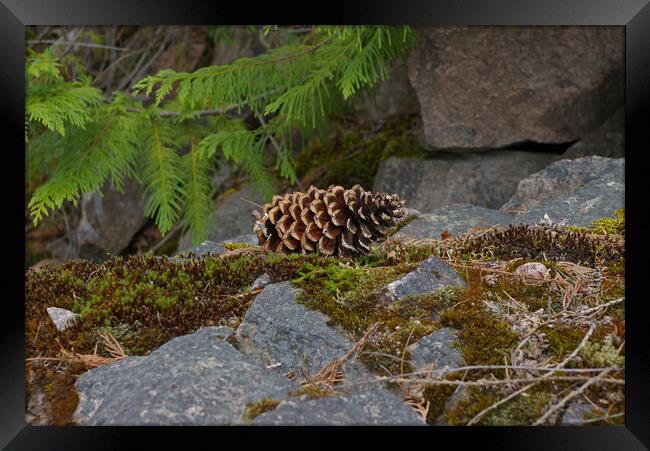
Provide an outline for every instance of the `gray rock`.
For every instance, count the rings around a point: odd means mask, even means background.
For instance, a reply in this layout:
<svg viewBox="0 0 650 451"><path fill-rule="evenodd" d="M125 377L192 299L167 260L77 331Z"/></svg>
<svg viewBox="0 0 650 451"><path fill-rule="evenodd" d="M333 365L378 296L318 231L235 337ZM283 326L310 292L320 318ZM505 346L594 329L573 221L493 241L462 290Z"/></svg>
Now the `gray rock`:
<svg viewBox="0 0 650 451"><path fill-rule="evenodd" d="M490 209L471 205L451 204L434 210L429 214L422 214L402 228L389 239L394 240L427 239L441 239L441 234L446 231L453 235L464 233L474 228L486 228L499 224L505 227L513 220L511 216L498 210Z"/></svg>
<svg viewBox="0 0 650 451"><path fill-rule="evenodd" d="M252 233L241 235L218 242L209 241L205 241L198 246L189 249L178 254L192 253L198 256L209 255L217 255L227 251L223 244L228 243L238 243L254 245L258 245L258 239L256 235Z"/></svg>
<svg viewBox="0 0 650 451"><path fill-rule="evenodd" d="M613 158L620 158L625 156L625 110L623 107L618 110L608 119L596 129L565 151L562 158L577 158L585 156L594 155Z"/></svg>
<svg viewBox="0 0 650 451"><path fill-rule="evenodd" d="M257 295L236 332L238 349L264 365L275 368L282 374L292 371L300 378L302 367L306 368L310 374L314 374L327 364L346 353L354 344L342 332L328 325L329 317L317 311L311 310L295 302L300 290L291 286L290 281L267 285L261 293ZM347 379L356 381L360 378L369 378L368 373L362 365L354 359L345 363L342 369Z"/></svg>
<svg viewBox="0 0 650 451"><path fill-rule="evenodd" d="M271 282L270 276L266 273L264 273L255 280L252 284L250 288L251 292L252 291L263 288L270 284Z"/></svg>
<svg viewBox="0 0 650 451"><path fill-rule="evenodd" d="M423 425L424 423L416 412L395 395L385 390L378 390L342 396L321 398L312 400L306 399L292 399L281 402L275 410L263 413L253 420L253 425Z"/></svg>
<svg viewBox="0 0 650 451"><path fill-rule="evenodd" d="M55 307L48 307L47 312L55 326L57 330L62 331L73 325L79 315L68 310Z"/></svg>
<svg viewBox="0 0 650 451"><path fill-rule="evenodd" d="M457 153L445 152L436 152L430 159L410 158L389 158L380 164L373 186L375 192L387 192L399 194L405 200L407 206L427 213L450 203L467 204L497 209L511 198L521 180L549 165L558 156L549 153L529 152L510 150L496 150L494 151Z"/></svg>
<svg viewBox="0 0 650 451"><path fill-rule="evenodd" d="M458 367L465 365L465 361L458 347L459 340L455 330L451 328L446 327L437 330L414 343L407 348L411 356L411 363L417 370L429 365L433 371L447 367L451 368Z"/></svg>
<svg viewBox="0 0 650 451"><path fill-rule="evenodd" d="M417 97L408 77L408 70L405 62L401 60L395 60L389 67L387 80L379 81L371 90L362 93L351 104L351 109L355 117L365 122L375 123L382 122L391 117L399 115L416 114L419 110L419 105Z"/></svg>
<svg viewBox="0 0 650 451"><path fill-rule="evenodd" d="M562 415L560 419L560 425L566 425L579 426L583 425L585 420L586 420L585 415L590 413L594 413L594 407L586 402L580 400L576 400L571 402Z"/></svg>
<svg viewBox="0 0 650 451"><path fill-rule="evenodd" d="M570 160L561 160L552 164L547 168L522 181L512 199L500 209L505 212L518 213L513 221L529 224L539 223L546 213L552 222L583 226L589 225L593 220L612 215L616 210L624 207L625 190L624 181L624 159L613 159L595 156Z"/></svg>
<svg viewBox="0 0 650 451"><path fill-rule="evenodd" d="M290 391L297 389L297 385L279 375L259 366L243 355L224 340L232 332L228 328L206 327L192 334L175 338L145 357L128 357L116 363L102 366L88 371L78 378L76 385L79 396L79 403L74 415L75 421L81 425L204 425L241 424L245 406L265 398L284 399Z"/></svg>
<svg viewBox="0 0 650 451"><path fill-rule="evenodd" d="M383 288L381 293L383 298L389 301L400 300L407 296L429 293L445 287L453 286L462 287L466 287L466 284L456 271L439 258L433 257L429 257L415 270L407 274L401 278L389 284Z"/></svg>
<svg viewBox="0 0 650 451"><path fill-rule="evenodd" d="M101 261L110 258L108 254L117 255L128 246L134 236L146 222L144 211L146 200L138 183L130 179L125 181L124 188L124 193L120 193L107 181L102 191L102 195L95 193L84 195L81 204L81 218L76 232L77 254L79 258Z"/></svg>
<svg viewBox="0 0 650 451"><path fill-rule="evenodd" d="M256 208L253 205L240 199L243 198L256 203L263 203L262 196L249 186L224 196L221 196L217 199L214 211L210 216L207 222L208 226L206 231L208 240L214 242L222 242L233 236L239 236L252 233L253 229L254 220L250 213ZM178 251L181 252L192 248L191 234L184 234L179 241Z"/></svg>
<svg viewBox="0 0 650 451"><path fill-rule="evenodd" d="M420 41L408 58L409 76L419 99L425 141L428 146L439 148L459 147L464 148L498 147L527 140L545 143L567 143L581 138L600 124L624 104L624 31L618 27L453 27L427 27L419 30Z"/></svg>
<svg viewBox="0 0 650 451"><path fill-rule="evenodd" d="M550 201L556 198L569 195L590 181L597 180L604 176L616 176L623 182L624 172L624 159L614 159L595 156L590 156L571 160L565 159L554 162L547 167L520 181L514 194L505 204L501 206L500 210L507 213L516 214L524 213L534 207Z"/></svg>

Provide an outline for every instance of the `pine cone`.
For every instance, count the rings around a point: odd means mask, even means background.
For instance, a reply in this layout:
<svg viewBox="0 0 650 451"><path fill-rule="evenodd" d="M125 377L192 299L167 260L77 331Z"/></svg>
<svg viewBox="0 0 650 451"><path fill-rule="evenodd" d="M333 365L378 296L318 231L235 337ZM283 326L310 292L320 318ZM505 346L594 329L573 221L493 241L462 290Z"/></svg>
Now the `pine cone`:
<svg viewBox="0 0 650 451"><path fill-rule="evenodd" d="M396 195L366 192L359 184L347 190L340 186L331 185L327 190L310 187L306 193L298 192L274 196L271 202L263 206L261 214L258 210L252 213L256 220L254 228L263 249L280 253L300 252L304 254L314 252L318 248L322 254L348 257L355 253L369 255L371 243L383 240L386 236L387 229L393 226L404 216L403 201Z"/></svg>

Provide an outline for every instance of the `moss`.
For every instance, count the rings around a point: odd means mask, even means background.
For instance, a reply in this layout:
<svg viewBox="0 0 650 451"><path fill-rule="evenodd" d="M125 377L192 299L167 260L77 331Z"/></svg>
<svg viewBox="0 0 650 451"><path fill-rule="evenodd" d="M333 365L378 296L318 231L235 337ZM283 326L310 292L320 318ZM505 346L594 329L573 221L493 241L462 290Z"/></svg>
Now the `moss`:
<svg viewBox="0 0 650 451"><path fill-rule="evenodd" d="M319 399L321 398L335 396L337 393L331 390L326 389L318 385L304 385L299 389L295 391L289 393L289 397L299 397L305 395L309 399Z"/></svg>
<svg viewBox="0 0 650 451"><path fill-rule="evenodd" d="M503 230L494 230L478 237L458 243L454 248L455 254L469 260L508 260L518 258L537 260L568 261L594 267L598 261L610 262L620 260L623 256L624 250L620 244L615 242L593 240L587 233L581 231L557 230L538 226L516 225Z"/></svg>
<svg viewBox="0 0 650 451"><path fill-rule="evenodd" d="M427 153L420 149L417 139L418 118L414 115L393 118L378 131L354 129L346 129L345 124L340 124L336 131L326 139L315 138L309 142L296 158L296 171L300 179L309 179L311 183L323 186L334 184L349 186L360 184L366 189L371 189L380 162L392 156L423 156Z"/></svg>
<svg viewBox="0 0 650 451"><path fill-rule="evenodd" d="M568 353L572 352L579 344L587 331L579 328L566 326L557 326L553 327L544 327L542 329L550 345L549 349L555 356L560 357L564 356Z"/></svg>
<svg viewBox="0 0 650 451"><path fill-rule="evenodd" d="M243 416L244 422L249 422L257 417L262 414L274 410L279 405L280 401L275 399L268 398L264 398L252 404L247 405L244 412Z"/></svg>
<svg viewBox="0 0 650 451"><path fill-rule="evenodd" d="M623 235L625 234L625 209L620 209L615 211L613 217L604 217L593 221L589 227L568 226L567 229L578 232L602 234L603 235L610 235L614 234Z"/></svg>
<svg viewBox="0 0 650 451"><path fill-rule="evenodd" d="M426 422L431 425L435 425L440 415L444 413L446 405L449 399L454 393L457 387L452 385L426 385L423 391L423 398L429 402L429 409L427 415Z"/></svg>
<svg viewBox="0 0 650 451"><path fill-rule="evenodd" d="M246 243L225 242L224 244L223 242L223 247L227 250L231 250L247 248L251 248L256 247L256 246Z"/></svg>
<svg viewBox="0 0 650 451"><path fill-rule="evenodd" d="M100 264L82 261L73 261L59 267L45 267L38 271L28 271L26 275L26 331L28 339L27 356L57 356L59 349L57 339L64 348L83 353L93 353L101 331L110 331L123 345L128 354L141 355L180 335L191 333L203 326L225 325L231 326L240 320L253 298L243 293L253 280L265 272L275 281L295 277L306 262L316 262L326 259L316 256L241 256L236 258L200 257L188 262L180 262L158 257L141 257L115 258ZM46 307L54 306L74 311L82 317L74 327L61 332L56 331L47 315Z"/></svg>
<svg viewBox="0 0 650 451"><path fill-rule="evenodd" d="M74 386L76 378L74 374L78 369L68 372L59 371L39 364L28 363L25 368L26 390L26 401L32 395L36 395L33 388L37 387L41 390L42 402L36 407L42 411L31 412L38 418L43 417L47 417L49 425L63 426L68 425L74 425L72 417L75 410L78 404L78 396Z"/></svg>
<svg viewBox="0 0 650 451"><path fill-rule="evenodd" d="M382 373L397 373L410 370L409 357L405 349L408 343L412 343L436 329L436 309L448 292L444 291L423 296L407 298L390 304L383 301L379 292L381 288L414 269L418 265L409 263L403 263L392 266L379 266L383 260L358 260L352 263L330 262L323 266L306 264L293 282L303 290L297 301L307 307L325 313L333 324L341 327L349 333L353 340L357 340L374 322L381 322L380 326L367 343L359 360L372 370Z"/></svg>
<svg viewBox="0 0 650 451"><path fill-rule="evenodd" d="M484 415L477 424L497 426L529 425L539 418L552 398L547 386L540 385L507 402ZM467 387L467 396L458 402L455 408L445 413L445 417L450 425L464 425L480 412L503 398L503 394L496 388Z"/></svg>
<svg viewBox="0 0 650 451"><path fill-rule="evenodd" d="M612 366L623 366L625 362L625 357L619 354L614 346L610 343L604 343L587 343L580 352L580 356L584 359L586 365L596 368L602 368Z"/></svg>

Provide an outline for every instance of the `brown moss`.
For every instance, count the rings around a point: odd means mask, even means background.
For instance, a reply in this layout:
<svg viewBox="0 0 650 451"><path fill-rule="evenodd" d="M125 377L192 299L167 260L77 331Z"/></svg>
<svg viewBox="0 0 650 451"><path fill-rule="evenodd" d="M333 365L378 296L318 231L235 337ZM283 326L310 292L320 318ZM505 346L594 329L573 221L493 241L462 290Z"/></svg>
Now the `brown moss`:
<svg viewBox="0 0 650 451"><path fill-rule="evenodd" d="M244 412L243 417L244 421L250 422L257 417L262 414L274 410L279 405L280 401L275 399L265 398L260 400L255 403L247 405Z"/></svg>
<svg viewBox="0 0 650 451"><path fill-rule="evenodd" d="M516 258L522 258L538 260L568 261L593 267L597 261L611 262L622 258L624 251L620 244L614 241L598 241L591 238L588 233L558 229L550 229L540 226L531 227L526 225L516 225L503 230L493 230L482 236L458 243L455 247L455 253L469 259L493 259L510 260Z"/></svg>
<svg viewBox="0 0 650 451"><path fill-rule="evenodd" d="M427 385L423 391L424 400L429 402L429 409L427 413L426 422L431 425L435 425L440 415L444 413L446 405L449 399L454 393L457 387L452 385Z"/></svg>

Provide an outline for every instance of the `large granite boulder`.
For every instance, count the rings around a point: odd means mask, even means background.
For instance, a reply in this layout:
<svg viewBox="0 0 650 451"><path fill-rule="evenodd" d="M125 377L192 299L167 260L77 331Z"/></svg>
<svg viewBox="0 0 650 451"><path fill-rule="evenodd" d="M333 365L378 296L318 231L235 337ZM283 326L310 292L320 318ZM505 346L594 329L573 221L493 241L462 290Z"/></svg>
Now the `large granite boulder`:
<svg viewBox="0 0 650 451"><path fill-rule="evenodd" d="M298 385L278 374L256 364L225 341L233 331L220 327L206 327L193 334L175 338L145 357L128 357L120 361L93 369L80 376L76 384L79 397L79 403L74 415L75 423L82 425L211 425L240 424L245 422L243 417L247 405L266 399L284 399L290 392L298 389Z"/></svg>
<svg viewBox="0 0 650 451"><path fill-rule="evenodd" d="M625 156L625 109L623 107L619 109L601 125L582 139L567 149L562 156L562 158L576 158L593 155L614 158L620 158Z"/></svg>
<svg viewBox="0 0 650 451"><path fill-rule="evenodd" d="M362 93L355 99L350 108L356 117L363 122L378 123L396 115L416 114L419 110L419 105L417 97L408 77L408 70L405 61L397 60L389 66L387 80L379 81L371 90Z"/></svg>
<svg viewBox="0 0 650 451"><path fill-rule="evenodd" d="M489 208L499 208L513 195L520 181L530 175L544 168L558 157L548 153L502 150L497 151L458 153L436 153L432 159L406 158L390 158L380 164L373 187L373 191L395 193L407 200L407 206L425 212L430 212L435 209L451 203L468 204Z"/></svg>
<svg viewBox="0 0 650 451"><path fill-rule="evenodd" d="M139 184L135 181L130 179L125 181L123 194L119 192L107 181L101 193L91 193L83 196L81 204L81 218L76 232L77 250L77 257L94 260L103 260L109 258L108 254L117 255L128 246L134 236L146 222L144 211L146 200Z"/></svg>
<svg viewBox="0 0 650 451"><path fill-rule="evenodd" d="M624 176L624 159L614 159L594 156L568 160L559 160L545 169L520 182L516 192L510 200L501 207L502 211L516 215L513 221L531 224L537 223L547 215L552 222L563 222L568 225L586 226L596 219L612 215L617 209L624 208L625 193Z"/></svg>
<svg viewBox="0 0 650 451"><path fill-rule="evenodd" d="M420 103L425 144L434 148L495 148L518 142L567 143L581 138L607 119L615 110L624 104L624 30L620 27L455 27L428 27L419 30L420 41L409 57L409 76Z"/></svg>

